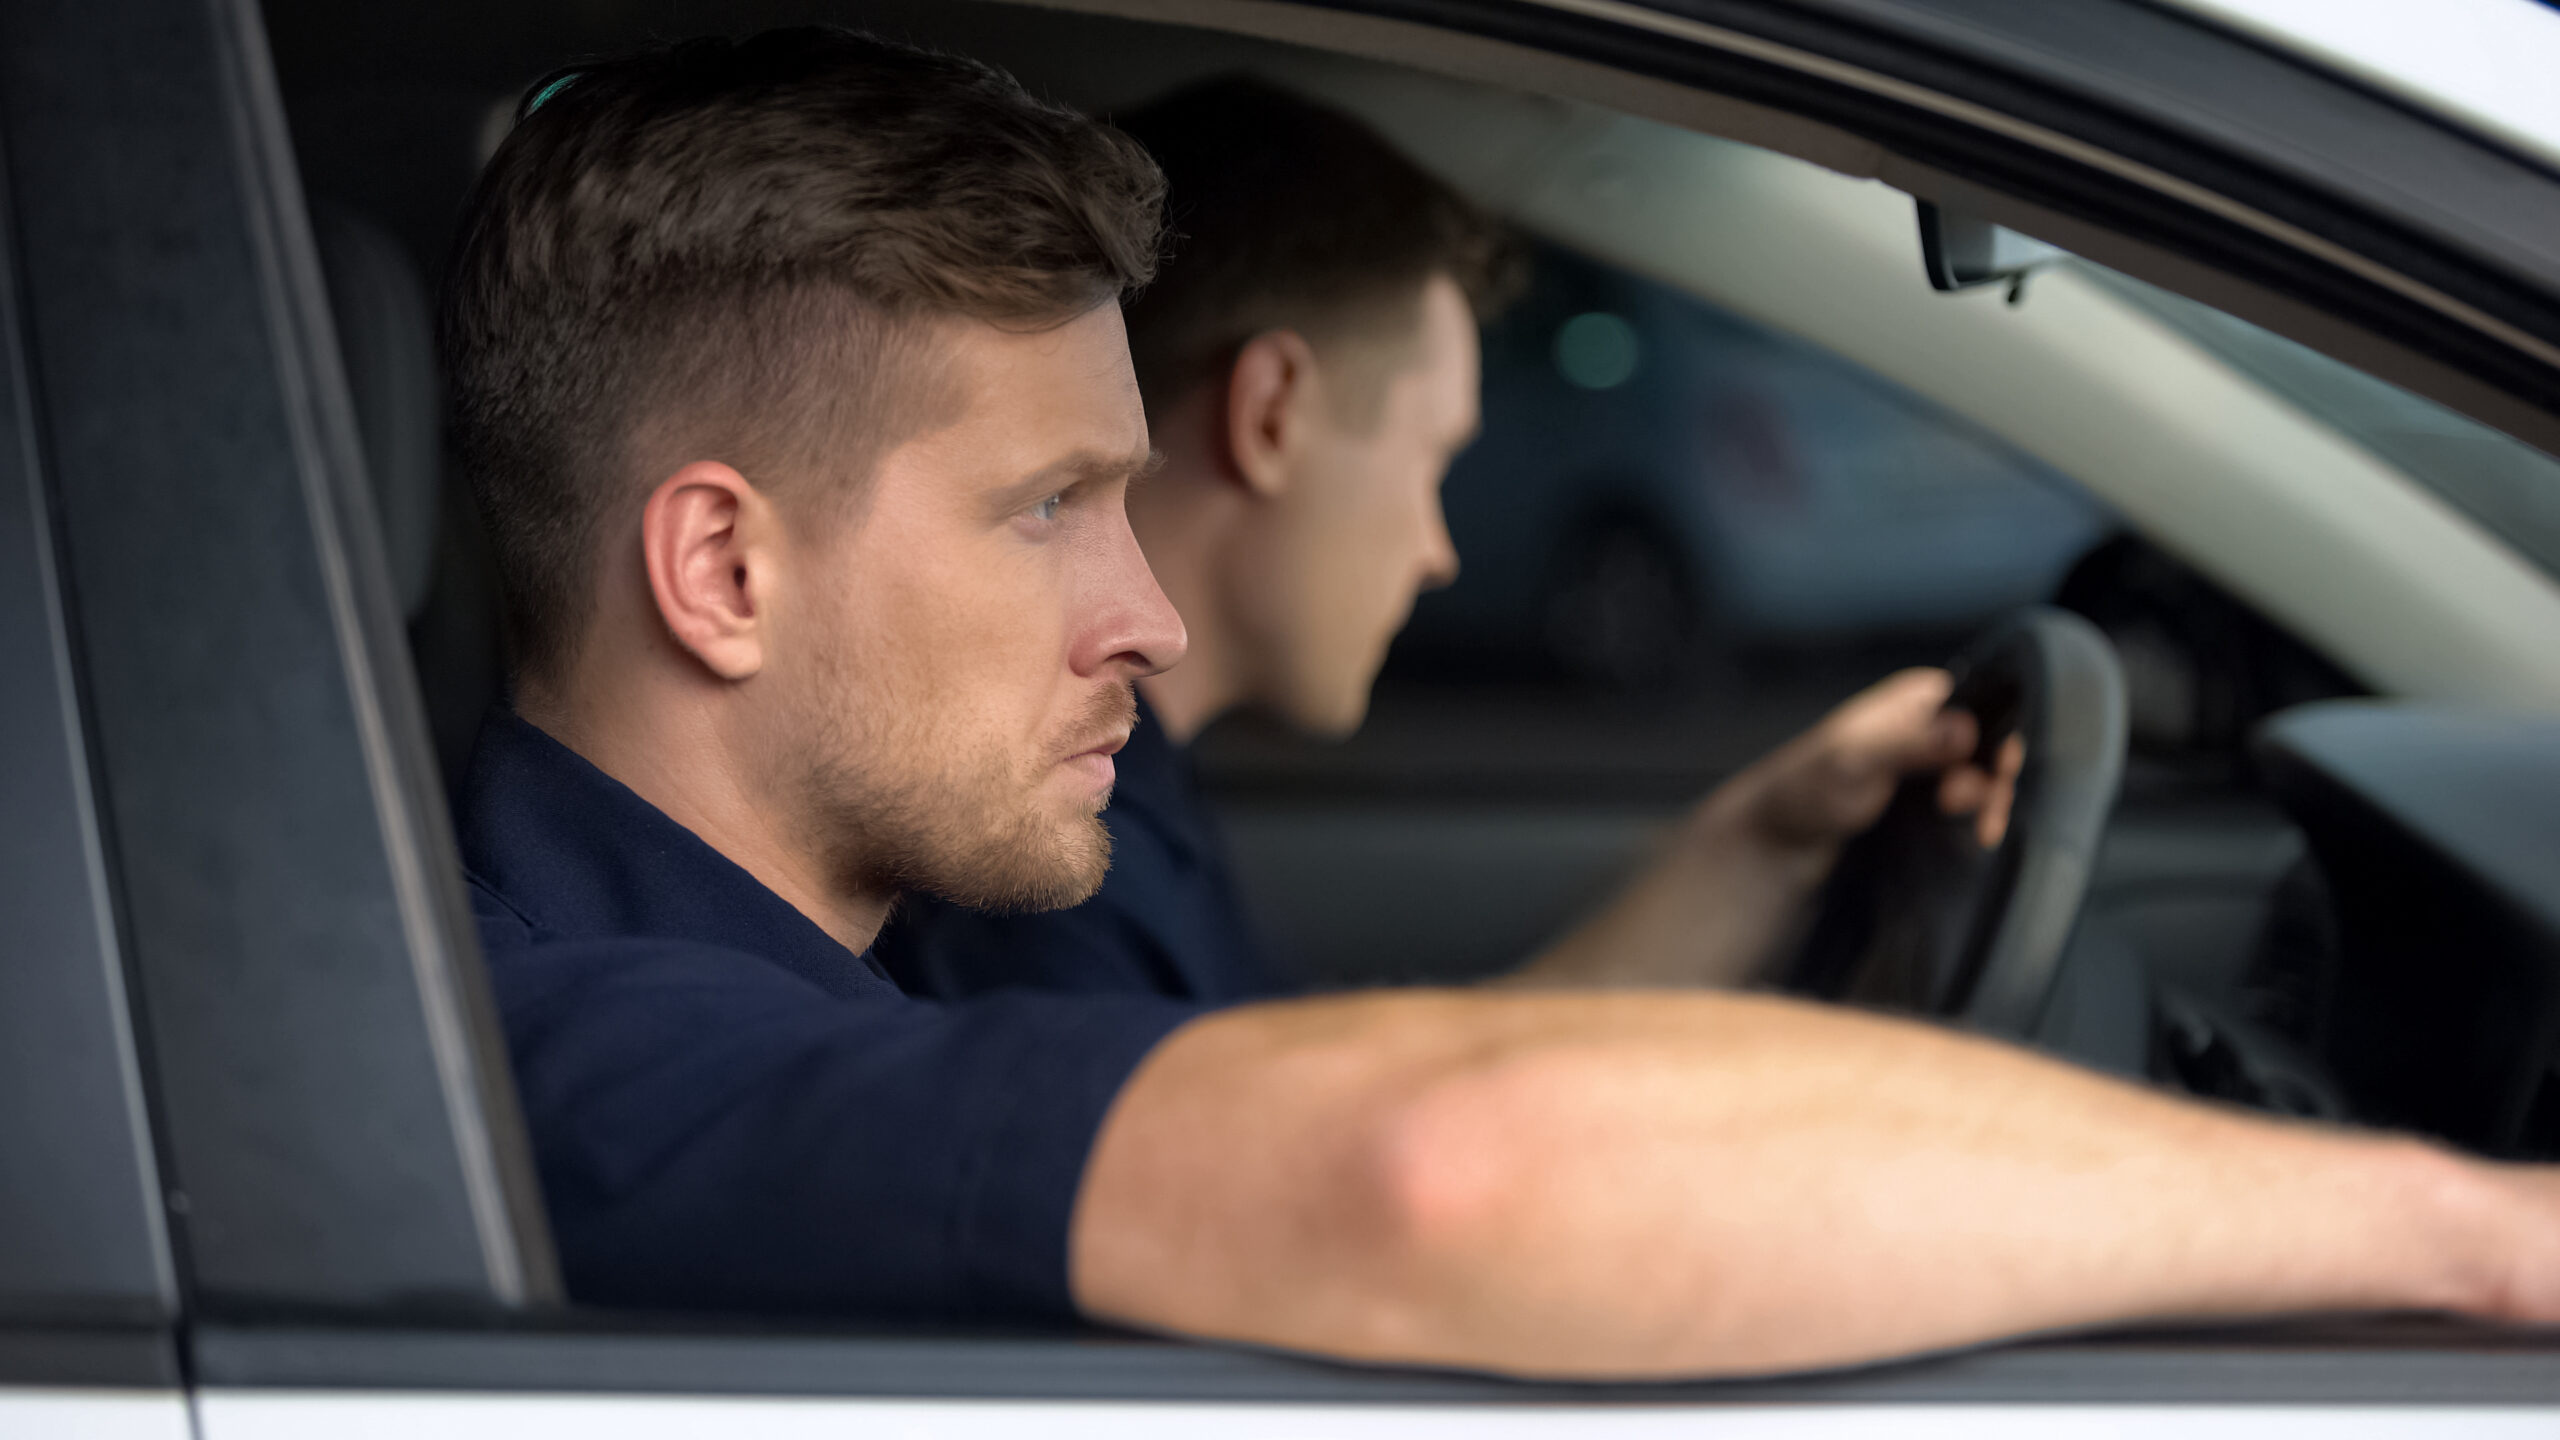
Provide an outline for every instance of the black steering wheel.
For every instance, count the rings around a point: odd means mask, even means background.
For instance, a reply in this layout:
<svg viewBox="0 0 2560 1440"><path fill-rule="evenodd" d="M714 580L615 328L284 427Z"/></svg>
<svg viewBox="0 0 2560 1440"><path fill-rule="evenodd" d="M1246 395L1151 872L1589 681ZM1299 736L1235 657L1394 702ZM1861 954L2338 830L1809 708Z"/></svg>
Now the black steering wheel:
<svg viewBox="0 0 2560 1440"><path fill-rule="evenodd" d="M1785 988L1822 998L1951 1018L1983 1031L2024 1038L2043 1011L2086 889L2096 849L2122 780L2127 738L2125 687L2113 646L2097 628L2076 614L2032 606L2011 614L1971 644L1949 665L1956 681L1947 706L1972 712L1982 726L1977 762L1989 767L2008 735L2023 737L2024 759L2008 828L1995 850L1979 845L1970 818L1949 818L1938 809L1936 776L1914 776L1901 785L1878 823L1848 844L1817 902L1814 924L1784 980Z"/></svg>

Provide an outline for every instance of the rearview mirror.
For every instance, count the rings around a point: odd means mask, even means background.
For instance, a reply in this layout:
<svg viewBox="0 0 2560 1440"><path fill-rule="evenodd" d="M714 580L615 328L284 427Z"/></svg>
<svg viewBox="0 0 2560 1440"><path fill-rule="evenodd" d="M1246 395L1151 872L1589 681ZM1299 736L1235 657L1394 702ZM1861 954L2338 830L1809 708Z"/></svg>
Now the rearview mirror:
<svg viewBox="0 0 2560 1440"><path fill-rule="evenodd" d="M1932 287L1945 293L2005 282L2011 286L2011 302L2017 301L2026 275L2036 268L2068 257L2068 251L1977 217L1947 210L1922 199L1916 203L1924 263Z"/></svg>

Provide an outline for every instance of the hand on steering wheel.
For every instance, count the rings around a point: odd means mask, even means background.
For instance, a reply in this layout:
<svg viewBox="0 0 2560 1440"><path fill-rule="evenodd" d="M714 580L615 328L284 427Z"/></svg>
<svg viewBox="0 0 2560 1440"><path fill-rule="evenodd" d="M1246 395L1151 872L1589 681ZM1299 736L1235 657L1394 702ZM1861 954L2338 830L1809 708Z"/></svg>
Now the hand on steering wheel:
<svg viewBox="0 0 2560 1440"><path fill-rule="evenodd" d="M1955 676L1941 668L1900 671L1844 702L1815 726L1753 767L1749 824L1771 844L1835 849L1875 825L1906 778L1935 777L1938 810L1949 817L1971 817L1979 844L1994 848L2005 834L2024 753L2023 738L2013 733L1990 748L1988 760L1979 759L1981 728L1970 713L1948 706Z"/></svg>
<svg viewBox="0 0 2560 1440"><path fill-rule="evenodd" d="M1961 1019L1978 1028L2023 1037L2042 1012L2079 909L2099 839L2121 779L2127 738L2123 681L2110 644L2087 620L2035 606L2005 619L1956 659L1943 713L1927 733L1958 754L1970 747L1973 765L1889 784L1852 787L1876 821L1844 849L1818 899L1815 925L1786 977L1787 987L1808 994ZM1978 798L1980 810L1970 824L1948 818ZM1917 681L1901 705L1923 703Z"/></svg>

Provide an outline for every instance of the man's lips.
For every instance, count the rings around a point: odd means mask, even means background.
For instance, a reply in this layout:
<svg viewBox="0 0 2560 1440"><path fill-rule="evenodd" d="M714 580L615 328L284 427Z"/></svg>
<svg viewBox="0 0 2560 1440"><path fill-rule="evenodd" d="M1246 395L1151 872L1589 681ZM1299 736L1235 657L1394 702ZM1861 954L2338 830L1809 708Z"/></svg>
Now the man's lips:
<svg viewBox="0 0 2560 1440"><path fill-rule="evenodd" d="M1071 754L1068 759L1073 760L1093 756L1108 758L1124 748L1129 738L1129 731L1122 730L1099 740L1092 744Z"/></svg>
<svg viewBox="0 0 2560 1440"><path fill-rule="evenodd" d="M1116 767L1111 757L1124 747L1128 739L1128 732L1123 731L1107 737L1086 748L1069 755L1062 763L1066 767L1079 771L1106 789L1116 781Z"/></svg>

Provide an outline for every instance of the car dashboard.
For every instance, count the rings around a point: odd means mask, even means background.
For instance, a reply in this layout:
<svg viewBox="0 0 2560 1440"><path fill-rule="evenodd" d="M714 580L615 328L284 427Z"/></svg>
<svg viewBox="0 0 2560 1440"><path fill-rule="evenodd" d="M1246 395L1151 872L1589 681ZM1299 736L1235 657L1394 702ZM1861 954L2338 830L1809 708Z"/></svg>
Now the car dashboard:
<svg viewBox="0 0 2560 1440"><path fill-rule="evenodd" d="M2433 1134L2482 1153L2519 1158L2560 1157L2560 719L2374 701L2330 701L2287 710L2263 726L2254 745L2267 786L2305 833L2334 910L2338 947L2318 1029L2318 1047L2358 1120Z"/></svg>

